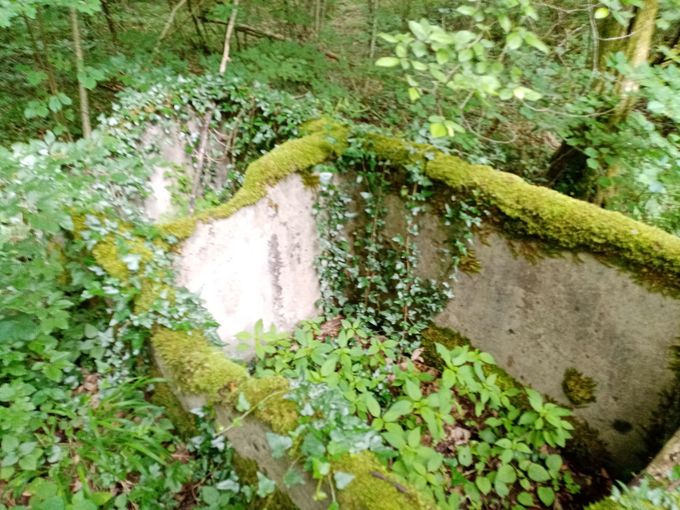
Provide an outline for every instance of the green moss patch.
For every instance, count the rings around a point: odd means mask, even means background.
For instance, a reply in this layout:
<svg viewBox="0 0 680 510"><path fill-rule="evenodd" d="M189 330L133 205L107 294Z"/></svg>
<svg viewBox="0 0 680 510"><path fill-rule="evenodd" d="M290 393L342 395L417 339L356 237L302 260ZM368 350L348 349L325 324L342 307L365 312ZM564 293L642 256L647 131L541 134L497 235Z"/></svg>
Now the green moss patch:
<svg viewBox="0 0 680 510"><path fill-rule="evenodd" d="M154 332L151 339L152 346L160 358L161 362L171 375L172 381L181 392L189 394L204 395L212 402L232 393L238 388L239 384L248 378L247 369L229 360L220 349L208 343L201 331L175 331L158 327Z"/></svg>
<svg viewBox="0 0 680 510"><path fill-rule="evenodd" d="M584 375L575 368L569 368L565 371L562 383L562 388L565 395L571 403L577 406L582 406L596 401L595 391L597 384L592 378Z"/></svg>
<svg viewBox="0 0 680 510"><path fill-rule="evenodd" d="M374 135L367 138L367 145L381 157L398 165L420 162L425 164L425 171L428 176L444 183L454 190L466 193L476 191L481 199L500 214L513 232L540 239L565 249L583 251L620 260L627 268L656 281L657 287L679 287L680 265L680 239L657 228L638 222L619 213L605 210L591 204L574 199L550 189L529 184L518 176L495 170L487 166L470 164L457 157L446 155L428 145L414 144L383 136Z"/></svg>
<svg viewBox="0 0 680 510"><path fill-rule="evenodd" d="M370 453L363 452L355 455L347 455L333 465L333 470L351 473L355 476L354 480L344 489L337 494L341 508L356 510L370 509L391 510L420 509L432 509L436 508L434 504L410 486L404 485L393 475L389 473Z"/></svg>

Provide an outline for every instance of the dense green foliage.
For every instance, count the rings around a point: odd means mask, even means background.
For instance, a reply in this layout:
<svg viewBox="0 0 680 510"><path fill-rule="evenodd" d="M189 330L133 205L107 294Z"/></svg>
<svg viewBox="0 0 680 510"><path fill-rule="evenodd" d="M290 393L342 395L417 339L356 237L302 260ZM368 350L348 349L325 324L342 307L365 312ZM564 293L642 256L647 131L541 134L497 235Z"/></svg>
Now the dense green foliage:
<svg viewBox="0 0 680 510"><path fill-rule="evenodd" d="M147 401L159 380L149 378L153 371L148 358L147 338L155 325L184 330L189 324L211 331L212 323L189 293L178 291L164 295L140 308L133 303L143 292L145 280L172 286L171 260L162 248L165 242L139 215L138 208L145 186L152 149L137 150L146 120L156 115L157 120L174 112L163 100L190 101L215 83L205 80L203 88L181 79L174 88L157 88L145 94L130 94L117 109L122 113L107 120L107 126L76 142L58 142L51 133L42 140L0 151L0 195L2 199L0 325L0 422L2 457L0 465L0 506L42 508L169 508L191 505L199 508L244 507L257 497L267 498L271 482L262 477L263 489L241 486L231 464L231 451L208 420L200 420L195 437L182 439L159 406ZM276 123L252 121L249 131L266 145L277 132ZM275 115L284 97L269 93L264 115ZM220 89L217 100L237 90L233 84ZM285 126L295 118L293 114L280 122ZM160 111L147 107L158 103ZM189 89L194 96L181 95Z"/></svg>
<svg viewBox="0 0 680 510"><path fill-rule="evenodd" d="M407 358L398 347L400 341L371 334L359 322L335 321L331 324L320 321L303 324L292 337L271 341L260 354L256 371L258 375L280 374L322 386L301 402L293 396L302 409L311 405L302 415L312 417L312 427L307 428L304 422L292 432L289 439L273 435L269 441L275 451L292 449L291 456L304 458L304 465L318 480L328 474L333 461L347 451L370 448L387 461L393 470L418 487L427 488L442 508L531 508L539 501L546 506L552 506L558 492L563 505L568 505L571 494L580 490L558 452L570 436L572 425L565 419L571 412L544 400L536 391L503 384L493 369L494 361L490 355L465 346L452 349L436 346L445 367L440 371L424 364L416 350ZM312 403L325 391L337 391L346 402L341 423L327 410ZM348 412L370 422L371 428L346 417ZM529 402L525 409L515 403L523 398ZM323 397L324 406L333 401ZM380 433L382 442L374 435Z"/></svg>
<svg viewBox="0 0 680 510"><path fill-rule="evenodd" d="M530 180L680 234L680 5L677 0L530 1L360 0L183 0L164 2L144 0L0 0L0 139L0 252L0 508L74 509L109 508L243 508L270 504L275 484L259 472L249 484L238 482L231 450L204 411L180 433L172 402L151 403L162 384L150 362L147 341L155 327L178 331L201 329L213 340L213 323L192 294L174 288L171 249L178 239L161 234L139 214L151 169L160 162L161 136L179 145L193 171L172 173L174 207L190 214L231 199L242 184L247 165L288 138L299 136L301 123L320 114L338 115L395 130L477 163L489 163ZM269 434L273 454L294 461L285 484L300 482L296 464L318 481L316 497L337 508L337 492L353 483L352 475L334 467L345 453L373 451L395 472L448 508L530 508L574 505L583 475L561 455L572 430L567 411L503 377L489 355L469 347L437 348L441 366L426 365L419 347L423 331L452 294L459 267L474 268L470 233L486 213L454 195L441 198L419 164L397 171L353 141L339 159L314 170L321 198L315 210L322 251L317 266L321 282L323 319L302 324L293 335L256 330L257 374L282 374L295 382L289 396L299 407L300 420L291 435ZM445 264L428 278L418 271L420 220L426 211L442 215L449 227ZM676 496L646 479L636 488L616 491L597 508L657 508L677 506ZM401 232L386 232L389 214L400 216ZM667 416L659 440L671 433L678 417ZM589 384L573 403L590 402ZM243 395L237 407L246 414L252 409ZM223 60L229 77L214 74ZM667 482L678 490L677 472ZM89 130L96 117L102 128Z"/></svg>

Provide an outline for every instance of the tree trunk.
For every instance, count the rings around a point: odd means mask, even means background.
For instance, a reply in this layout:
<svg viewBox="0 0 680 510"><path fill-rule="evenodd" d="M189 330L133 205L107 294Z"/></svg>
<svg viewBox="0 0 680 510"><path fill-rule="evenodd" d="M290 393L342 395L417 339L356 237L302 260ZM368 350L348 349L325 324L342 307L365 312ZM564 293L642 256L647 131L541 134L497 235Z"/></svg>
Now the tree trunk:
<svg viewBox="0 0 680 510"><path fill-rule="evenodd" d="M232 9L225 34L223 53L219 69L219 74L224 75L227 66L230 59L230 46L233 33L239 5L239 0L234 0L233 2Z"/></svg>
<svg viewBox="0 0 680 510"><path fill-rule="evenodd" d="M115 26L109 6L108 0L101 0L102 11L103 11L111 37L114 46L118 46L117 34Z"/></svg>
<svg viewBox="0 0 680 510"><path fill-rule="evenodd" d="M56 97L59 93L58 87L55 79L53 70L46 55L43 57L40 50L31 24L27 16L23 15L22 17L26 26L30 41L36 68L44 71L47 76L48 94ZM55 122L65 128L65 123L62 111L51 111L52 116Z"/></svg>
<svg viewBox="0 0 680 510"><path fill-rule="evenodd" d="M196 15L192 4L191 0L187 0L187 7L190 13L195 29L202 51L206 54L209 52L208 47L206 39L201 28L199 20Z"/></svg>
<svg viewBox="0 0 680 510"><path fill-rule="evenodd" d="M620 173L621 165L615 162L606 169L603 176L587 167L587 157L579 148L570 146L567 142L563 142L551 159L547 176L552 187L578 198L591 201L602 206L616 193L616 187L611 185L604 187L596 183L600 177L614 178ZM612 19L604 23L600 40L596 72L603 73L606 67L606 62L610 55L619 51L623 51L631 67L637 67L646 63L650 55L652 41L658 9L658 0L645 0L643 6L638 8L628 27L622 27ZM620 75L613 87L618 99L615 107L607 122L611 129L615 130L620 123L624 122L635 106L635 94L640 87L631 77ZM601 78L594 89L602 94L605 90L605 81Z"/></svg>
<svg viewBox="0 0 680 510"><path fill-rule="evenodd" d="M80 75L84 72L84 62L78 20L78 15L76 9L72 7L70 10L70 15L72 28L72 32L77 73ZM78 87L80 103L80 111L81 115L83 136L87 138L91 136L91 129L89 113L89 102L87 89L78 77Z"/></svg>

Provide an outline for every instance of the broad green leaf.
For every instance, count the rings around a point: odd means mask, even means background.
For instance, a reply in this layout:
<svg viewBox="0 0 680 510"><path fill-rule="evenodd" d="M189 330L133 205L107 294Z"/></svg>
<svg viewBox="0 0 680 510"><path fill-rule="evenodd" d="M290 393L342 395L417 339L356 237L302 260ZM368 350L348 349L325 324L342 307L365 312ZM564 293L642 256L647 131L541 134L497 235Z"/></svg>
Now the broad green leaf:
<svg viewBox="0 0 680 510"><path fill-rule="evenodd" d="M412 405L410 401L404 400L400 400L393 404L390 409L386 411L383 417L385 422L393 422L397 420L404 415L409 414L412 410Z"/></svg>
<svg viewBox="0 0 680 510"><path fill-rule="evenodd" d="M508 48L512 50L517 49L522 45L523 39L519 32L510 32L506 37L506 44Z"/></svg>
<svg viewBox="0 0 680 510"><path fill-rule="evenodd" d="M529 31L524 34L524 41L531 46L544 53L548 53L549 49L547 45L542 41L538 37L534 32L529 32Z"/></svg>
<svg viewBox="0 0 680 510"><path fill-rule="evenodd" d="M448 131L443 122L430 123L430 132L433 137L438 138L444 137L448 135Z"/></svg>
<svg viewBox="0 0 680 510"><path fill-rule="evenodd" d="M547 507L551 507L555 499L555 495L553 489L548 487L539 487L537 490L537 494L542 503Z"/></svg>
<svg viewBox="0 0 680 510"><path fill-rule="evenodd" d="M491 491L491 483L488 478L487 478L483 476L479 476L475 479L475 483L478 488L482 494L486 495L487 494Z"/></svg>
<svg viewBox="0 0 680 510"><path fill-rule="evenodd" d="M534 506L534 501L533 496L531 493L525 492L520 492L517 497L517 501L521 504L526 507L530 507Z"/></svg>
<svg viewBox="0 0 680 510"><path fill-rule="evenodd" d="M546 464L551 473L556 474L560 469L562 465L562 459L560 455L554 454L550 454L546 459Z"/></svg>
<svg viewBox="0 0 680 510"><path fill-rule="evenodd" d="M378 402L372 394L368 393L365 396L365 400L366 406L370 414L375 417L379 417L381 413L381 408Z"/></svg>
<svg viewBox="0 0 680 510"><path fill-rule="evenodd" d="M550 475L546 469L540 465L535 463L531 463L528 468L527 473L530 479L536 482L542 482L546 481L550 479Z"/></svg>
<svg viewBox="0 0 680 510"><path fill-rule="evenodd" d="M507 484L511 484L515 482L516 478L516 474L514 468L508 464L504 464L500 466L497 472L497 479Z"/></svg>
<svg viewBox="0 0 680 510"><path fill-rule="evenodd" d="M400 59L395 57L382 57L376 61L375 65L381 67L394 67L400 64Z"/></svg>

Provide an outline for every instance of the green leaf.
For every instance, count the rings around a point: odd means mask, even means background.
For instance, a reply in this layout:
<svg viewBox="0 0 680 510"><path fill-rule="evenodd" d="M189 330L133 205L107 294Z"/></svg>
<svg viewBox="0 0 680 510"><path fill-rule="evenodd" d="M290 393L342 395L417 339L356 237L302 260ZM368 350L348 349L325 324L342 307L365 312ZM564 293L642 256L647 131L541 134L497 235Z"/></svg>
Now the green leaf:
<svg viewBox="0 0 680 510"><path fill-rule="evenodd" d="M521 504L526 507L533 507L534 505L534 501L533 496L531 493L525 492L521 492L517 497L517 501Z"/></svg>
<svg viewBox="0 0 680 510"><path fill-rule="evenodd" d="M289 488L293 486L303 484L304 480L301 474L295 469L291 466L286 472L283 478L283 483L285 487Z"/></svg>
<svg viewBox="0 0 680 510"><path fill-rule="evenodd" d="M420 94L417 88L411 86L408 90L409 98L412 102L416 101L420 98Z"/></svg>
<svg viewBox="0 0 680 510"><path fill-rule="evenodd" d="M274 492L276 488L276 483L272 480L267 477L259 471L257 473L258 483L257 494L260 498L264 498Z"/></svg>
<svg viewBox="0 0 680 510"><path fill-rule="evenodd" d="M609 9L606 7L600 7L595 10L594 14L594 18L597 19L603 19L609 16Z"/></svg>
<svg viewBox="0 0 680 510"><path fill-rule="evenodd" d="M468 446L462 446L457 449L457 456L460 464L466 467L471 465L473 461L471 451Z"/></svg>
<svg viewBox="0 0 680 510"><path fill-rule="evenodd" d="M430 123L430 132L433 137L438 138L444 137L448 135L448 131L445 125L442 122Z"/></svg>
<svg viewBox="0 0 680 510"><path fill-rule="evenodd" d="M375 417L379 417L381 413L381 408L378 402L372 394L368 393L364 397L365 399L365 403L368 410L371 415Z"/></svg>
<svg viewBox="0 0 680 510"><path fill-rule="evenodd" d="M397 66L400 62L400 59L395 57L382 57L376 61L375 65L379 67L384 67L388 68Z"/></svg>
<svg viewBox="0 0 680 510"><path fill-rule="evenodd" d="M540 465L535 463L531 463L528 468L527 473L530 479L536 482L542 482L546 481L550 479L550 475L547 470Z"/></svg>
<svg viewBox="0 0 680 510"><path fill-rule="evenodd" d="M516 475L515 471L513 467L507 464L503 464L497 471L497 479L507 484L513 484L516 479Z"/></svg>
<svg viewBox="0 0 680 510"><path fill-rule="evenodd" d="M407 396L414 401L418 401L422 399L422 394L419 383L416 382L410 379L407 379L404 384L404 389Z"/></svg>
<svg viewBox="0 0 680 510"><path fill-rule="evenodd" d="M325 377L329 376L335 372L337 361L338 360L337 356L330 356L322 365L320 369L320 374Z"/></svg>
<svg viewBox="0 0 680 510"><path fill-rule="evenodd" d="M236 405L236 409L240 412L245 412L251 409L251 405L243 392L240 392L237 401Z"/></svg>
<svg viewBox="0 0 680 510"><path fill-rule="evenodd" d="M555 497L554 491L548 487L539 487L537 490L537 494L542 503L546 506L549 507L554 503Z"/></svg>
<svg viewBox="0 0 680 510"><path fill-rule="evenodd" d="M336 471L333 475L336 487L341 490L347 487L354 479L355 475L347 473L340 471Z"/></svg>
<svg viewBox="0 0 680 510"><path fill-rule="evenodd" d="M97 509L97 505L93 502L88 499L81 499L77 501L76 502L74 498L73 506L73 510L95 510Z"/></svg>
<svg viewBox="0 0 680 510"><path fill-rule="evenodd" d="M420 427L413 428L415 429L410 430L407 436L407 441L408 445L412 448L416 448L420 444L421 438L421 432Z"/></svg>
<svg viewBox="0 0 680 510"><path fill-rule="evenodd" d="M518 49L522 45L523 39L519 32L510 32L506 37L506 43L507 47L511 50Z"/></svg>
<svg viewBox="0 0 680 510"><path fill-rule="evenodd" d="M289 436L285 436L269 432L267 431L266 436L267 441L272 452L272 458L279 458L283 457L285 453L288 449L292 447L293 441Z"/></svg>
<svg viewBox="0 0 680 510"><path fill-rule="evenodd" d="M542 41L538 37L535 33L529 31L524 34L524 41L531 46L540 51L544 53L548 53L549 49L547 45Z"/></svg>
<svg viewBox="0 0 680 510"><path fill-rule="evenodd" d="M385 422L393 422L397 420L401 417L411 412L413 407L411 402L404 400L400 400L393 404L388 411L384 414L383 418Z"/></svg>
<svg viewBox="0 0 680 510"><path fill-rule="evenodd" d="M487 494L491 491L491 483L488 478L487 478L483 476L479 476L475 479L475 483L478 488L482 494L486 495Z"/></svg>
<svg viewBox="0 0 680 510"><path fill-rule="evenodd" d="M554 454L550 454L546 459L546 464L551 473L555 474L558 473L562 465L562 459L560 455Z"/></svg>
<svg viewBox="0 0 680 510"><path fill-rule="evenodd" d="M49 108L52 112L56 112L60 111L62 106L60 101L58 97L56 96L50 96L48 103Z"/></svg>

